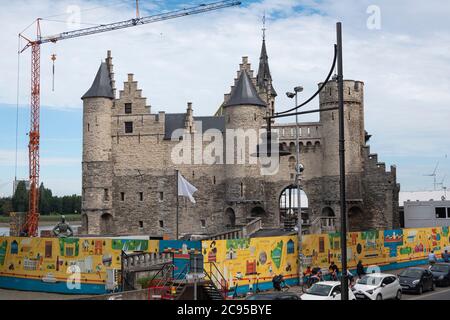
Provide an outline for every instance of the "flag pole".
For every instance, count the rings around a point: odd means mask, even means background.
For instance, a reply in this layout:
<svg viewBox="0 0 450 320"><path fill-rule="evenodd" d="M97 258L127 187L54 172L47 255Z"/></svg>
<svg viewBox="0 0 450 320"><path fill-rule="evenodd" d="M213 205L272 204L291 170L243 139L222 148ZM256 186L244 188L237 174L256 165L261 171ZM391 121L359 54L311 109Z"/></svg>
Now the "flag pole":
<svg viewBox="0 0 450 320"><path fill-rule="evenodd" d="M176 173L176 240L178 240L179 234L179 188L178 184L179 176L179 172L177 168Z"/></svg>

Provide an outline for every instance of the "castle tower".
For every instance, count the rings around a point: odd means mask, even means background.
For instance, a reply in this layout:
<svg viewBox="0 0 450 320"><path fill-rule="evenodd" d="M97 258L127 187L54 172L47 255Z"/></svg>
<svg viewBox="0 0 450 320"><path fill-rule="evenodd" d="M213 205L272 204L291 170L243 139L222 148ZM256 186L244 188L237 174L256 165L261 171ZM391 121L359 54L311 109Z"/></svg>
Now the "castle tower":
<svg viewBox="0 0 450 320"><path fill-rule="evenodd" d="M360 81L344 80L344 110L346 174L361 173L363 169L362 164L362 148L365 144L364 115L364 98L363 91L364 83ZM320 121L322 124L323 152L324 161L323 172L323 176L339 176L339 147L339 143L338 139L339 135L339 114L338 110L334 110L320 113ZM321 92L319 100L321 109L325 108L338 107L338 90L336 81L330 81Z"/></svg>
<svg viewBox="0 0 450 320"><path fill-rule="evenodd" d="M256 79L257 79L257 86L258 92L264 101L266 101L268 107L267 111L269 115L273 115L275 111L274 112L275 107L274 102L275 104L275 98L277 95L272 83L272 79L269 66L267 53L266 48L265 38L263 36L258 72Z"/></svg>
<svg viewBox="0 0 450 320"><path fill-rule="evenodd" d="M89 234L113 234L112 185L113 175L111 153L112 142L111 139L111 116L114 98L111 57L109 55L105 62L101 63L100 67L91 87L81 99L83 100L83 143L82 176L82 232Z"/></svg>
<svg viewBox="0 0 450 320"><path fill-rule="evenodd" d="M247 61L245 56L241 65L241 69L238 73L238 79L228 99L223 106L225 121L227 150L225 158L226 162L226 199L227 203L232 205L232 209L235 213L237 223L244 223L254 209L258 207L257 211L264 211L263 202L259 203L263 198L263 189L260 184L258 178L260 175L260 168L256 156L256 146L259 142L259 136L261 128L265 122L263 118L267 111L267 104L259 97L256 87L249 74L250 66Z"/></svg>

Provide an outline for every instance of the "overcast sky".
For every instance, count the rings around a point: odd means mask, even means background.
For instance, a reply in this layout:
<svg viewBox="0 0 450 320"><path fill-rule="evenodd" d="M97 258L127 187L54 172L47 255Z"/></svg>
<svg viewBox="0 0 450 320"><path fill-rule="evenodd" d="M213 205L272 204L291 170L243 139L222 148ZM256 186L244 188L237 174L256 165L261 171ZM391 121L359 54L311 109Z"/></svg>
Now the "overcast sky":
<svg viewBox="0 0 450 320"><path fill-rule="evenodd" d="M228 93L242 56L248 56L256 73L261 43L262 15L266 13L267 45L274 86L278 93L276 108L283 111L293 103L282 94L297 85L305 87L304 100L313 93L328 71L332 59L336 21L342 21L344 34L344 78L365 81L365 127L371 136L371 152L379 154L379 159L389 165L396 164L402 190L433 189L433 178L423 175L432 173L438 161L437 181L448 185L450 180L450 78L450 6L447 1L393 0L374 1L352 0L269 0L264 1L243 1L242 6L113 32L43 45L41 63L41 100L42 108L41 131L41 180L57 194L81 193L81 97L90 86L101 62L109 49L113 52L117 87L121 89L128 73L133 73L153 111L185 112L187 101L192 101L195 115L212 115L223 100L223 94ZM14 177L17 62L18 34L38 17L44 17L41 30L44 35L128 19L135 14L134 0L92 1L2 1L0 15L2 49L0 55L0 195L10 194ZM18 178L26 178L28 174L26 133L29 129L30 50L20 57L19 101L22 106L19 110ZM149 15L203 2L157 1L141 0L141 15ZM55 93L51 90L51 54L57 54ZM32 38L35 31L32 27L24 33ZM319 101L314 101L308 108L316 108ZM305 121L318 119L311 115Z"/></svg>

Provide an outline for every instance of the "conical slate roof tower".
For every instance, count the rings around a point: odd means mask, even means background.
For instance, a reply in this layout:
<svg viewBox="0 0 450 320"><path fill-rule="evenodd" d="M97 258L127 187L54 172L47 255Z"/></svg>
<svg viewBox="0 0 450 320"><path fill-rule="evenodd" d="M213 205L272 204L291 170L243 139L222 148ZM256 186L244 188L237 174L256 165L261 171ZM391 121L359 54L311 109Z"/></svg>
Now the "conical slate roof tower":
<svg viewBox="0 0 450 320"><path fill-rule="evenodd" d="M229 99L224 105L224 107L234 106L241 105L250 105L257 106L266 107L266 103L260 98L255 87L252 82L246 70L242 70L236 85L233 90Z"/></svg>

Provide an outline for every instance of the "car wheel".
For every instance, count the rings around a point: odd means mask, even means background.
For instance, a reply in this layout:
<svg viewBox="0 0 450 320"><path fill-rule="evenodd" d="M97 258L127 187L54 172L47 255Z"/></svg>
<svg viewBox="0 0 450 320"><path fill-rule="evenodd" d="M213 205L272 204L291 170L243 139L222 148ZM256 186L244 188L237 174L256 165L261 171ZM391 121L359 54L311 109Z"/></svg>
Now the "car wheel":
<svg viewBox="0 0 450 320"><path fill-rule="evenodd" d="M400 290L398 290L395 298L397 300L401 300L402 295L402 291Z"/></svg>
<svg viewBox="0 0 450 320"><path fill-rule="evenodd" d="M423 292L423 287L424 286L420 285L418 291L418 293L420 296Z"/></svg>
<svg viewBox="0 0 450 320"><path fill-rule="evenodd" d="M379 294L376 296L376 300L383 300L382 296L383 295Z"/></svg>

